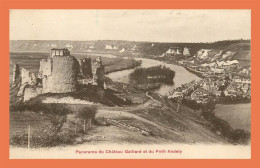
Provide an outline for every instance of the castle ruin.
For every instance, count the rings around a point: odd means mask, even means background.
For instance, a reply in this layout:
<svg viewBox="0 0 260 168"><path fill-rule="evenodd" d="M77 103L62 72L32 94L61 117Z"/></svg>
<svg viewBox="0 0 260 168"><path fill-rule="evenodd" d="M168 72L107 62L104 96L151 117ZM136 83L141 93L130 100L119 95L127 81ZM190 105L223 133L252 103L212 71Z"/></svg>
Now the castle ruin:
<svg viewBox="0 0 260 168"><path fill-rule="evenodd" d="M101 57L97 57L95 61L93 62L92 67L93 83L91 84L96 85L97 85L102 88L104 87L104 72L105 68L104 65L101 60Z"/></svg>
<svg viewBox="0 0 260 168"><path fill-rule="evenodd" d="M80 74L82 78L91 78L93 77L92 72L92 68L91 59L88 57L83 59L78 59L79 67L79 76Z"/></svg>
<svg viewBox="0 0 260 168"><path fill-rule="evenodd" d="M92 63L90 58L88 57L81 59L77 59L73 56L70 55L70 51L64 48L60 49L53 48L55 49L51 49L50 56L46 59L42 59L40 62L40 66L38 74L32 73L25 69L18 66L20 65L14 65L13 74L13 85L20 79L20 89L17 96L24 95L24 101L30 100L31 98L35 97L40 94L49 93L64 93L75 92L78 88L79 80L85 79L89 80L92 85L96 85L101 88L104 88L104 65L101 60L101 57L99 57Z"/></svg>

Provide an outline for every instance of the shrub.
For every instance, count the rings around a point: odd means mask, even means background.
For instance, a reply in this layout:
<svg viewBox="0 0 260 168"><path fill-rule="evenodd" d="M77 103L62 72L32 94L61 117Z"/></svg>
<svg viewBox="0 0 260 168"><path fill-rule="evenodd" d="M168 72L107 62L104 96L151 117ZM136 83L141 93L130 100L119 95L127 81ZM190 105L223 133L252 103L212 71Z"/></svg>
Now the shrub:
<svg viewBox="0 0 260 168"><path fill-rule="evenodd" d="M77 108L75 109L71 107L78 107L73 105L61 104L55 104L29 103L31 104L26 104L16 109L23 110L28 110L37 112L41 112L45 114L49 117L50 121L50 125L44 128L35 126L31 132L31 137L30 141L31 143L31 147L50 147L64 145L72 144L76 142L76 139L80 137L83 132L83 128L82 121L89 119L94 119L96 112L96 107L87 107L83 106L82 108ZM10 144L16 146L26 147L28 142L28 134L25 130L24 132L17 133L10 138ZM82 129L77 129L80 123ZM71 118L68 116L72 116Z"/></svg>

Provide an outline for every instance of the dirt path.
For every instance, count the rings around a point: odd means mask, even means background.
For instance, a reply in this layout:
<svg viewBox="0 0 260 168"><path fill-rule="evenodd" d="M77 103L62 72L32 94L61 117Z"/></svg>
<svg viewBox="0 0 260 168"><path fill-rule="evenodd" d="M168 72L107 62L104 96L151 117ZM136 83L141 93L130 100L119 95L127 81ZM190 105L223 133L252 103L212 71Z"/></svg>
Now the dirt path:
<svg viewBox="0 0 260 168"><path fill-rule="evenodd" d="M124 111L115 111L109 110L105 109L107 110L98 110L98 113L96 114L96 118L102 117L107 118L111 118L126 117L138 120L138 121L145 122L154 126L158 128L164 132L166 128L168 132L169 131L175 134L182 136L184 135L184 133L180 133L171 129L164 127L148 120L137 115Z"/></svg>

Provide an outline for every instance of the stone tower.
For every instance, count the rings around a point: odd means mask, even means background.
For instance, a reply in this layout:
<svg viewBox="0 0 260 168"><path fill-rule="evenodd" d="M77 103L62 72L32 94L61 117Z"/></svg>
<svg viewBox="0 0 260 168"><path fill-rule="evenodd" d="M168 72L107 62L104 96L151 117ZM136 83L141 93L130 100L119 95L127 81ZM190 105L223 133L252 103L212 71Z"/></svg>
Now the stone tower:
<svg viewBox="0 0 260 168"><path fill-rule="evenodd" d="M40 64L40 68L39 73L42 79L43 89L43 93L65 93L72 92L76 91L77 83L77 77L79 69L79 65L77 59L73 56L67 54L69 54L69 50L65 49L53 49L52 48L51 53L49 58L41 61Z"/></svg>

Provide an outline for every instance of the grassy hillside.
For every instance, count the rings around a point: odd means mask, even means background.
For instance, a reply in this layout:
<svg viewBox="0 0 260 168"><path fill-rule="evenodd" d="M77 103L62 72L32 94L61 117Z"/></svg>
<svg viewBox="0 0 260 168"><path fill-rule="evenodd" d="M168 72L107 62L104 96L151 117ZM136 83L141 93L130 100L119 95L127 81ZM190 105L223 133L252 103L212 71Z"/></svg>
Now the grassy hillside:
<svg viewBox="0 0 260 168"><path fill-rule="evenodd" d="M244 132L240 130L235 130L230 127L228 123L213 116L202 116L200 113L182 105L178 109L178 104L163 98L162 98L156 94L148 93L149 99L143 104L137 107L112 108L104 107L100 107L96 116L96 120L106 126L96 128L89 134L93 136L103 136L102 142L107 143L111 142L118 143L158 144L159 143L187 143L191 144L196 143L220 143L224 144L233 143L235 144L240 143L248 143L250 138L250 133ZM96 143L101 143L96 139L91 139Z"/></svg>

